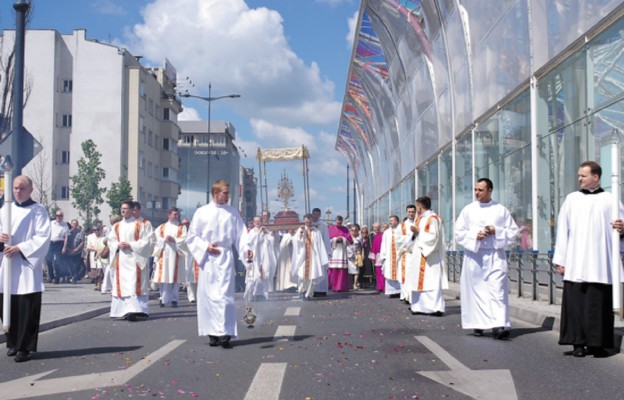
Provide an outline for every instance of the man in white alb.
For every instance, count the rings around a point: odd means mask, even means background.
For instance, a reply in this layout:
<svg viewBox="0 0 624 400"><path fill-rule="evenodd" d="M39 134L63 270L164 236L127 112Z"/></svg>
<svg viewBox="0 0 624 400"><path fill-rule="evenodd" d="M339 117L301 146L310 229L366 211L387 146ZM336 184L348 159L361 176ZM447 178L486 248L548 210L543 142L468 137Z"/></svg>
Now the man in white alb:
<svg viewBox="0 0 624 400"><path fill-rule="evenodd" d="M113 269L112 297L110 317L115 318L123 318L132 322L137 321L137 317L149 316L148 297L149 278L148 263L152 248L151 239L151 232L146 224L134 218L134 203L130 200L122 202L120 209L123 219L113 225L109 233L107 242L110 250L110 263L109 268Z"/></svg>
<svg viewBox="0 0 624 400"><path fill-rule="evenodd" d="M256 216L253 220L254 227L248 231L247 238L247 245L246 250L251 250L253 257L247 258L247 252L243 252L241 258L246 268L246 283L245 298L249 301L256 299L261 299L268 300L270 285L270 279L274 274L277 262L275 257L274 244L274 237L262 223L261 216Z"/></svg>
<svg viewBox="0 0 624 400"><path fill-rule="evenodd" d="M416 236L412 257L412 269L417 272L415 282L410 282L412 292L411 297L411 310L413 314L417 313L438 316L442 316L445 311L445 303L442 289L448 289L448 282L445 263L445 246L443 225L440 218L431 208L431 199L425 195L416 199L416 209L418 214L416 226Z"/></svg>
<svg viewBox="0 0 624 400"><path fill-rule="evenodd" d="M173 307L177 307L179 300L179 291L180 281L185 272L185 256L184 251L187 234L186 226L179 224L179 210L173 207L168 210L168 221L162 224L154 231L156 244L153 251L154 263L153 281L159 285L160 289L160 306L163 307L169 303Z"/></svg>
<svg viewBox="0 0 624 400"><path fill-rule="evenodd" d="M399 226L399 218L395 215L389 216L389 226L383 233L381 248L379 254L379 259L382 266L383 275L385 279L385 288L384 293L391 298L399 298L400 294L400 287L397 257L398 253L397 242L401 234L401 230Z"/></svg>
<svg viewBox="0 0 624 400"><path fill-rule="evenodd" d="M312 212L313 219L311 224L316 227L319 231L322 237L324 246L328 256L328 260L331 253L331 245L328 227L321 219L321 210L318 208L314 208ZM314 297L324 297L327 295L328 287L328 264L322 267L326 269L323 272L323 277L319 278L318 282L315 284L314 293Z"/></svg>
<svg viewBox="0 0 624 400"><path fill-rule="evenodd" d="M300 295L303 300L310 300L314 295L314 286L315 282L322 278L325 268L329 261L327 255L327 251L320 233L316 227L312 225L312 214L306 214L304 217L304 225L295 232L293 239L293 256L292 273L296 275Z"/></svg>
<svg viewBox="0 0 624 400"><path fill-rule="evenodd" d="M197 304L198 333L201 337L208 335L210 340L209 345L214 347L220 345L225 348L231 348L230 340L237 337L237 330L236 309L234 300L235 284L235 258L233 247L237 250L238 255L244 249L247 241L247 231L238 210L228 205L230 192L229 183L223 180L216 180L211 189L212 201L208 204L197 209L192 219L187 238L187 243L190 253L199 266Z"/></svg>
<svg viewBox="0 0 624 400"><path fill-rule="evenodd" d="M469 204L461 211L455 226L455 235L457 243L465 249L460 280L462 329L473 329L475 335L482 336L485 329L492 329L492 334L495 339L501 339L509 336L511 327L509 316L507 262L505 248L513 243L519 230L508 209L492 199L493 183L489 178L479 178L474 187L476 201Z"/></svg>

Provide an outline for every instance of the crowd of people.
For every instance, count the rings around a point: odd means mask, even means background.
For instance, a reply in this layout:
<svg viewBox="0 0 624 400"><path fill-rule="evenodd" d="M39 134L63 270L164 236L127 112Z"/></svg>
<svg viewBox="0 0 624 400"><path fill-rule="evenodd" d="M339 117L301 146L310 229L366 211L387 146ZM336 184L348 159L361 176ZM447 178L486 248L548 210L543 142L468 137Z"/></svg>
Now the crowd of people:
<svg viewBox="0 0 624 400"><path fill-rule="evenodd" d="M268 299L274 291L294 291L305 301L327 296L329 292L355 291L366 288L408 304L412 313L441 317L445 315L444 289L448 287L444 225L426 195L405 207L405 216L391 215L386 223L374 223L370 228L353 224L345 226L340 215L330 227L322 221L320 208L304 216L301 225L289 230L271 222L268 210L254 218L252 226L246 227L238 210L229 205L229 183L220 179L211 187L212 201L196 210L192 220L181 220L179 209L169 208L167 221L156 228L142 216L139 202L125 201L120 205L121 216L111 221L110 230L98 222L86 236L74 219L68 227L59 209L51 222L45 208L31 199L32 181L27 177L18 175L13 184L12 225L0 219L0 291L4 277L3 270L10 264L14 272L11 283L11 329L7 335L7 354L19 362L29 360L37 345L45 263L50 283L74 282L87 276L101 292L112 296L110 316L134 322L149 317L148 295L151 285L160 292L159 307L178 307L181 286L185 288L190 302L197 303L198 335L209 337L209 346L231 347L231 339L238 336L234 295L239 274L244 276L244 299L248 302ZM596 162L585 162L579 167L578 178L581 190L566 197L557 221L557 238L553 261L564 282L560 344L573 346L573 356L603 355L606 348L613 347L612 272L617 268L624 275L620 261L611 259L612 232L617 231L621 241L624 236L624 206L620 203L619 215L612 215L612 196L600 187L601 168ZM480 178L474 185L475 201L463 208L455 222L453 235L464 254L460 283L461 325L479 337L489 329L493 338L504 339L510 335L506 247L511 247L522 233L508 209L492 199L493 183L489 178ZM0 295L0 311L4 300Z"/></svg>

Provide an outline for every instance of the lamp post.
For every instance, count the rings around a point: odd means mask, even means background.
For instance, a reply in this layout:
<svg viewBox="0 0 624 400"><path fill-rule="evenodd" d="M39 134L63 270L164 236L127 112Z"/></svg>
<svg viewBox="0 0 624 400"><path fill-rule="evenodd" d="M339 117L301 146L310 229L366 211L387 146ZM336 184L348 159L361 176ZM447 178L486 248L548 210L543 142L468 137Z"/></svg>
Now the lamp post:
<svg viewBox="0 0 624 400"><path fill-rule="evenodd" d="M180 97L192 98L196 98L208 102L208 146L211 147L211 107L211 103L214 101L227 98L239 98L242 96L239 94L234 94L212 97L211 92L211 83L209 83L209 90L208 97L202 96L193 95L188 93L180 93ZM210 157L211 155L209 150L207 161L207 184L206 203L210 202L209 201L210 185Z"/></svg>

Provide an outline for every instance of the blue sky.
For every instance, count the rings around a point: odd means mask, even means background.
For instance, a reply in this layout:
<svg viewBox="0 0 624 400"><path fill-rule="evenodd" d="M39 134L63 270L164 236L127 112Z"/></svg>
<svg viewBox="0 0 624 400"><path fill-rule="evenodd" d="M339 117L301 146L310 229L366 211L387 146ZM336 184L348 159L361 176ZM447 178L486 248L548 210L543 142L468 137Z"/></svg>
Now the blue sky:
<svg viewBox="0 0 624 400"><path fill-rule="evenodd" d="M208 83L212 82L212 96L240 93L241 99L226 99L212 103L211 116L213 120L230 120L237 129L237 143L249 157L241 159L244 166L258 168L253 156L258 146L269 148L307 145L310 150L310 181L312 206L344 215L346 208L346 162L334 148L352 45L352 32L359 7L359 0L33 0L34 14L29 27L35 29L54 29L67 35L77 28L87 29L87 37L127 48L132 54L143 56L145 66L161 66L165 56L176 66L179 81L188 76L196 86L188 88L190 93L208 96ZM300 162L270 163L268 180L272 214L280 209L276 196L276 185L283 170L287 169L298 195L292 205L301 215L304 205L301 190ZM207 102L184 100L184 119L207 119ZM12 6L15 1L3 1L0 7L0 23L3 29L13 29L15 22Z"/></svg>

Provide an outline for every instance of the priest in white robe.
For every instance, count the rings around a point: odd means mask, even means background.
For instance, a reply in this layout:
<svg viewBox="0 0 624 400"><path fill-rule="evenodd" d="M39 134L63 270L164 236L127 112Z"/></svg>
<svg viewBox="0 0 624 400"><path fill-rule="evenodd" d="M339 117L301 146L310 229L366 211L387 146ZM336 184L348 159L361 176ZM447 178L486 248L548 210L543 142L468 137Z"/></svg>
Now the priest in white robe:
<svg viewBox="0 0 624 400"><path fill-rule="evenodd" d="M389 219L389 226L383 233L380 253L378 257L382 265L382 270L385 281L384 293L388 296L394 298L399 298L400 293L399 270L398 272L399 264L397 258L399 254L399 250L397 246L401 235L401 230L399 226L399 217L393 214Z"/></svg>
<svg viewBox="0 0 624 400"><path fill-rule="evenodd" d="M460 281L462 328L473 329L475 335L482 336L485 329L492 329L492 334L495 339L501 339L509 336L511 326L509 316L508 287L508 269L505 248L515 242L518 229L508 209L491 198L493 183L489 178L480 178L476 183L474 188L476 200L463 208L456 222L455 229L456 242L465 249Z"/></svg>
<svg viewBox="0 0 624 400"><path fill-rule="evenodd" d="M425 314L437 316L442 316L445 311L445 303L442 289L448 289L448 281L445 262L445 254L446 250L443 225L440 218L431 208L431 199L425 195L416 199L416 208L418 215L416 227L416 237L412 254L412 267L416 272L414 282L410 282L412 292L411 297L411 310L413 314Z"/></svg>
<svg viewBox="0 0 624 400"><path fill-rule="evenodd" d="M331 243L330 239L329 230L327 226L321 219L321 210L318 208L314 208L312 212L313 218L312 225L316 227L321 234L323 241L324 246L327 252L328 258L331 256ZM314 292L314 297L325 297L329 288L328 277L328 270L329 264L328 264L323 272L323 277L319 279L315 285Z"/></svg>
<svg viewBox="0 0 624 400"><path fill-rule="evenodd" d="M314 285L320 279L322 279L325 268L329 261L321 233L312 224L312 215L307 213L304 217L304 226L298 229L293 238L293 257L292 270L296 275L298 283L298 290L303 300L309 300L314 297Z"/></svg>
<svg viewBox="0 0 624 400"><path fill-rule="evenodd" d="M228 205L230 190L229 183L223 180L218 180L211 186L212 201L208 204L197 209L192 219L187 239L187 243L190 253L199 266L197 302L198 335L203 336L209 335L209 346L220 346L227 348L231 347L230 339L237 337L237 327L236 310L234 298L235 286L235 255L231 249L235 248L239 254L245 247L247 240L247 232L243 221L238 210Z"/></svg>
<svg viewBox="0 0 624 400"><path fill-rule="evenodd" d="M413 267L411 247L412 247L416 229L416 206L413 204L409 204L406 208L406 218L399 224L400 232L400 240L403 246L405 246L407 251L403 252L402 253L398 262L398 280L401 288L400 295L400 299L410 304L411 298L412 288L409 281L414 279L415 271Z"/></svg>
<svg viewBox="0 0 624 400"><path fill-rule="evenodd" d="M149 271L148 264L152 249L151 231L147 225L134 217L133 209L134 203L130 201L124 201L121 205L121 212L123 219L114 225L108 235L108 244L110 252L110 267L113 271L111 311L109 315L113 318L123 318L129 321L137 321L137 317L144 317L149 316L148 298L149 280Z"/></svg>
<svg viewBox="0 0 624 400"><path fill-rule="evenodd" d="M276 291L282 291L294 288L295 290L297 287L296 281L292 281L291 276L291 269L293 250L292 240L295 233L294 229L284 233L281 237L280 248L276 276Z"/></svg>
<svg viewBox="0 0 624 400"><path fill-rule="evenodd" d="M4 269L8 267L8 261L11 260L11 308L10 328L6 335L7 355L14 358L15 362L23 362L31 359L31 352L37 351L42 299L42 294L44 290L43 273L43 265L50 243L50 221L46 208L31 199L33 187L31 179L25 176L17 176L13 182L13 191L14 201L11 205L11 222L4 220L4 209L0 209L0 246L2 250L0 254L0 318L4 319L3 312ZM5 203L3 207L7 207L9 203Z"/></svg>
<svg viewBox="0 0 624 400"><path fill-rule="evenodd" d="M602 171L600 165L593 161L583 162L578 171L580 190L567 195L558 215L556 241L553 263L563 277L564 285L562 301L559 345L573 345L573 356L580 357L590 354L599 357L608 355L606 349L614 347L614 326L612 285L620 282L613 282L613 270L618 268L620 279L624 278L620 258L612 260L612 230L616 229L620 234L620 246L624 235L624 206L619 203L619 215L612 215L613 195L599 187Z"/></svg>
<svg viewBox="0 0 624 400"><path fill-rule="evenodd" d="M274 244L274 236L266 227L262 226L262 221L260 216L256 216L253 220L254 227L247 232L247 239L246 250L250 250L253 255L251 258L247 258L247 252L242 251L241 258L246 268L246 282L245 297L248 302L254 299L261 299L268 300L269 295L271 278L275 275L275 271L277 262L275 255Z"/></svg>
<svg viewBox="0 0 624 400"><path fill-rule="evenodd" d="M168 221L160 225L155 231L155 245L153 253L154 264L153 281L159 285L160 291L160 306L163 307L169 303L173 307L177 307L179 300L179 291L181 278L184 278L185 268L185 255L184 251L186 244L187 231L185 226L179 223L179 210L173 207L168 210Z"/></svg>

